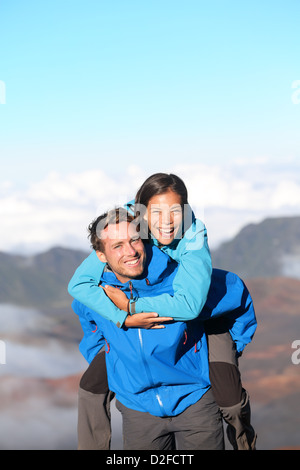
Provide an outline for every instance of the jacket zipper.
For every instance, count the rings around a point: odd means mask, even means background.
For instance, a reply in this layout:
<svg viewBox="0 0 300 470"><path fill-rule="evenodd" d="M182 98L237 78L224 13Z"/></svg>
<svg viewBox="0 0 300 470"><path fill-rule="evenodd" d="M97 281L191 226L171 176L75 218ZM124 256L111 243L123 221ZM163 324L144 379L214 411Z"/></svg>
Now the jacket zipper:
<svg viewBox="0 0 300 470"><path fill-rule="evenodd" d="M167 416L166 412L165 411L161 397L157 391L155 391L155 389L153 379L147 362L144 353L144 347L143 343L142 330L138 328L138 333L140 345L142 359L145 369L148 379L153 388L153 392L155 393L155 397L164 415Z"/></svg>
<svg viewBox="0 0 300 470"><path fill-rule="evenodd" d="M134 299L133 298L133 288L132 283L133 282L129 281L130 295L130 300Z"/></svg>
<svg viewBox="0 0 300 470"><path fill-rule="evenodd" d="M155 397L164 415L166 415L166 413L164 409L163 403L160 396L158 392L155 392L154 388L155 389L152 376L147 362L145 357L144 350L143 339L142 335L142 331L139 327L138 332L139 340L142 358L142 359L148 379L150 383L153 387L153 390L155 394ZM130 300L134 299L133 298L133 288L132 283L133 282L129 281L130 295ZM149 283L148 278L145 282Z"/></svg>

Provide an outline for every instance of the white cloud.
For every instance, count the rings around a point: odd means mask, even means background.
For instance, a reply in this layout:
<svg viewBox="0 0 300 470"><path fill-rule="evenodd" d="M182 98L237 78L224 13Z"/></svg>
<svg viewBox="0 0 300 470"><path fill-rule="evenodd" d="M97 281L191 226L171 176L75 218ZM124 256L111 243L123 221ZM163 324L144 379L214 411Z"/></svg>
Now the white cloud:
<svg viewBox="0 0 300 470"><path fill-rule="evenodd" d="M251 160L242 160L224 165L209 165L177 166L173 171L182 177L189 190L189 200L197 215L205 221L208 231L210 246L214 247L224 240L232 237L237 234L240 229L249 223L256 223L268 217L300 215L300 164L296 161L291 160L288 164L273 164L266 158Z"/></svg>
<svg viewBox="0 0 300 470"><path fill-rule="evenodd" d="M1 339L5 345L5 365L0 365L0 376L40 377L51 378L62 377L79 373L87 368L87 363L80 353L77 345L72 343L68 343L48 335L52 332L55 319L50 316L46 316L37 310L10 305L0 304Z"/></svg>
<svg viewBox="0 0 300 470"><path fill-rule="evenodd" d="M2 184L0 195L0 215L1 221L0 250L5 251L31 252L41 251L55 245L68 246L89 249L86 229L91 220L105 210L130 200L134 195L139 186L149 174L141 167L133 166L128 168L124 175L116 177L110 176L100 170L89 170L84 172L67 174L51 173L44 179L24 189L17 189L11 184ZM188 188L190 202L198 217L204 219L208 229L210 243L212 247L221 241L234 235L247 223L259 221L268 216L300 215L300 165L295 161L290 161L288 165L273 165L266 159L262 158L251 161L240 160L233 163L221 165L200 164L175 166L169 170L182 177Z"/></svg>
<svg viewBox="0 0 300 470"><path fill-rule="evenodd" d="M134 196L135 189L138 185L137 181L136 169L128 168L128 175L124 175L124 179L120 181L112 178L99 170L79 173L71 173L63 176L58 173L51 173L43 180L30 186L24 190L17 190L10 186L0 196L0 216L1 220L0 251L39 251L54 245L77 247L88 249L87 234L86 228L93 218L103 211L118 204L122 204Z"/></svg>

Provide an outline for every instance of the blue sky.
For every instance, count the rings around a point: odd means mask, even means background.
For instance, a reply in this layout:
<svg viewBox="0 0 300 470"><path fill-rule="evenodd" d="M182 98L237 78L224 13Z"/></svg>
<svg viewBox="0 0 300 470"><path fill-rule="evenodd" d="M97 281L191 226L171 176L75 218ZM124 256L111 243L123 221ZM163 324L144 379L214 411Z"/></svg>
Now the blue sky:
<svg viewBox="0 0 300 470"><path fill-rule="evenodd" d="M128 168L138 168L143 175L158 171L170 171L182 164L187 168L197 164L230 167L237 161L252 164L263 160L269 164L263 170L290 165L299 169L300 82L294 90L291 85L300 79L299 47L300 43L299 22L300 4L298 0L265 0L261 1L213 0L208 2L201 0L105 0L26 0L1 0L0 5L0 82L5 85L5 100L0 96L0 146L1 166L0 189L14 191L26 190L55 172L63 178L72 173L102 170L108 178L119 181L132 175Z"/></svg>

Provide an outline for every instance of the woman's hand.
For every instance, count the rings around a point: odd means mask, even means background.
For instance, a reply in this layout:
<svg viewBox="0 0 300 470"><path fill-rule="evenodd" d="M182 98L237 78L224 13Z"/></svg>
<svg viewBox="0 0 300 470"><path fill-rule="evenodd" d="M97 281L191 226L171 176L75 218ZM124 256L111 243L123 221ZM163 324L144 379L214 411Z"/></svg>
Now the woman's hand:
<svg viewBox="0 0 300 470"><path fill-rule="evenodd" d="M116 306L118 308L127 312L127 308L129 300L128 299L125 293L120 289L107 285L105 286L99 286L102 287L106 294L110 299Z"/></svg>
<svg viewBox="0 0 300 470"><path fill-rule="evenodd" d="M162 329L166 327L161 323L169 322L173 320L171 317L159 317L156 312L144 312L142 313L137 313L132 315L128 315L125 321L125 326L128 328L134 328L155 329Z"/></svg>

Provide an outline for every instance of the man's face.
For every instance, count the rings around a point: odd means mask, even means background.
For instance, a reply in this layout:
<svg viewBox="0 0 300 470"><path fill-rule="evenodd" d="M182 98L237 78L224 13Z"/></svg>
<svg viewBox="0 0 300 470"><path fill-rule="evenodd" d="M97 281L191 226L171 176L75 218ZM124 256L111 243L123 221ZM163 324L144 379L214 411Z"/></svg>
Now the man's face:
<svg viewBox="0 0 300 470"><path fill-rule="evenodd" d="M125 221L118 224L110 224L106 229L101 232L101 236L104 248L103 252L97 252L98 257L102 262L106 262L120 281L124 283L131 279L137 278L143 273L146 260L146 255L144 245L137 232L134 224Z"/></svg>

